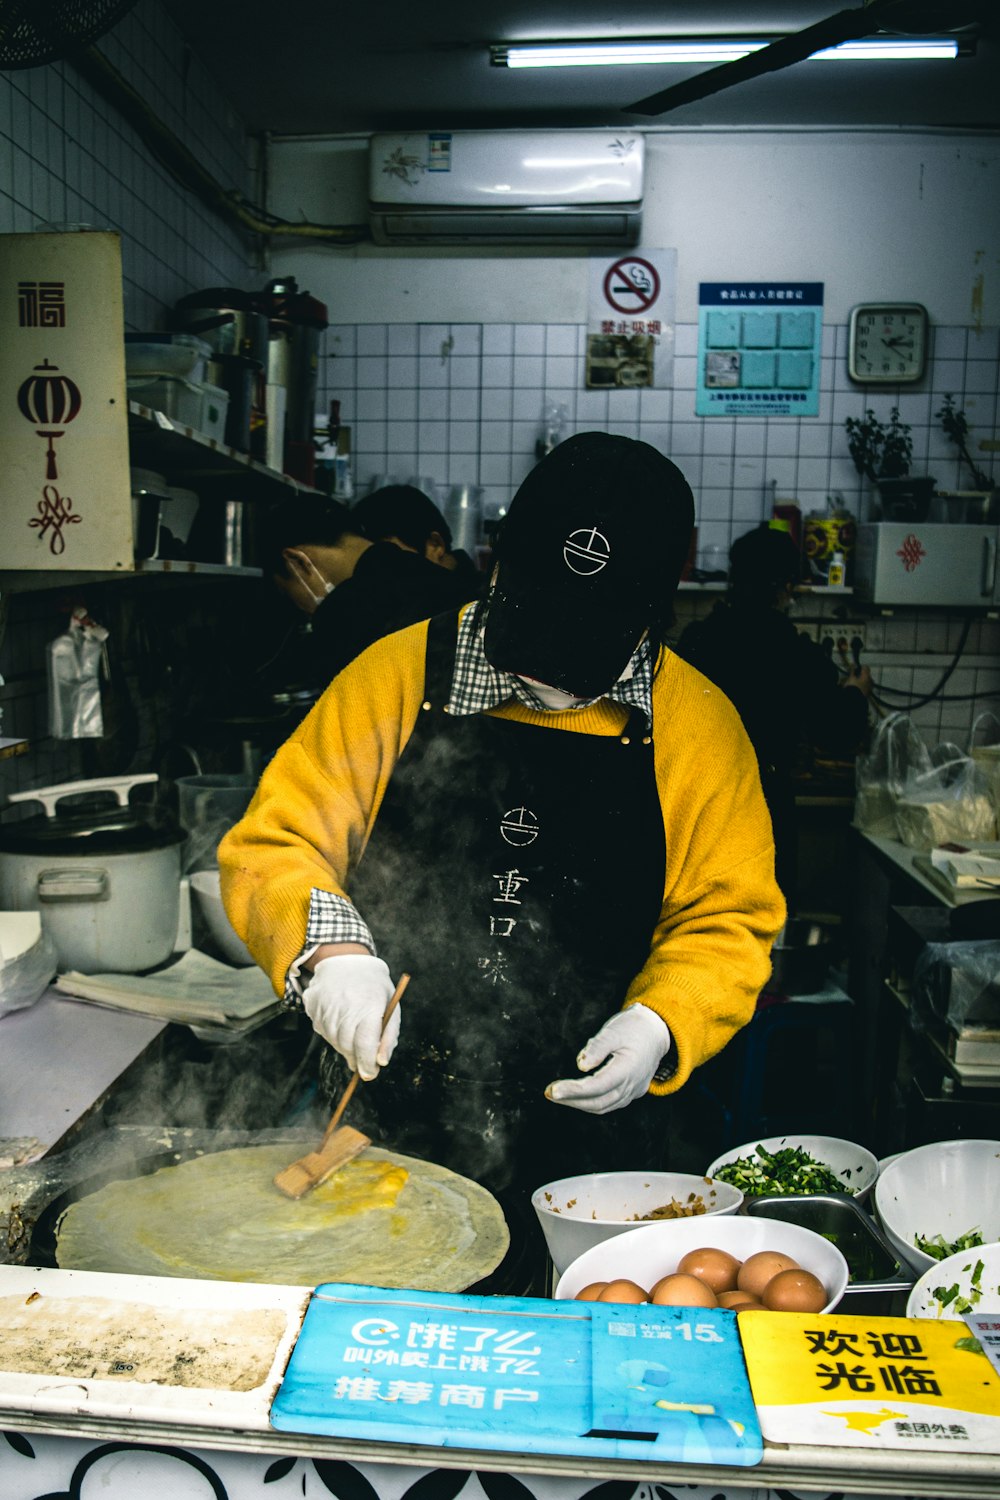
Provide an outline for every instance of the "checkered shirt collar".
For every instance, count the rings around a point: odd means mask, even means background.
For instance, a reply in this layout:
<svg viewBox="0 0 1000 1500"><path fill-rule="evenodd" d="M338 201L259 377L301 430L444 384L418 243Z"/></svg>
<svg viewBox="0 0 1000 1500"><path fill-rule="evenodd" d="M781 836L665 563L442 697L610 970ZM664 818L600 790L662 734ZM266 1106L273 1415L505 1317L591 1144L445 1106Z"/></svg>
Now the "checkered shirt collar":
<svg viewBox="0 0 1000 1500"><path fill-rule="evenodd" d="M484 618L475 605L465 611L460 624L448 712L459 716L485 712L513 698L534 711L552 712L517 676L492 668L486 658L483 647ZM630 674L618 682L603 696L628 708L638 708L645 716L647 724L652 724L652 683L654 658L651 643L647 638L634 652L629 664ZM589 707L600 699L588 699L575 707Z"/></svg>

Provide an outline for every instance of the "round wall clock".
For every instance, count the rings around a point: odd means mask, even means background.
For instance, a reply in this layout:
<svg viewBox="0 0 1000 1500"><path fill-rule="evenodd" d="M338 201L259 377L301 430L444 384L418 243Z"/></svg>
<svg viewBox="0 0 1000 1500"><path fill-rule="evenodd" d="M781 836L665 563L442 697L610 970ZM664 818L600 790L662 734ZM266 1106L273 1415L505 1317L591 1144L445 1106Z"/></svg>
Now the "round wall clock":
<svg viewBox="0 0 1000 1500"><path fill-rule="evenodd" d="M921 304L884 302L859 305L853 309L850 318L848 348L848 373L851 379L860 383L893 385L911 383L920 380L926 367L928 318L927 311Z"/></svg>

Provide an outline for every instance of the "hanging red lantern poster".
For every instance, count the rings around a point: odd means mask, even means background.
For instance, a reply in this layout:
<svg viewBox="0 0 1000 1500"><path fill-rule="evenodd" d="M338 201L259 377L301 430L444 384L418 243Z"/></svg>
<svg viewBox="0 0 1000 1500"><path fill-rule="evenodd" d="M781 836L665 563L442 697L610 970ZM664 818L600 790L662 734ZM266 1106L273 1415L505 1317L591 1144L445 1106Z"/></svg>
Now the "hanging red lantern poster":
<svg viewBox="0 0 1000 1500"><path fill-rule="evenodd" d="M0 505L3 528L3 569L59 570L112 570L133 568L120 237L116 233L100 231L43 232L0 235L0 458L3 470Z"/></svg>

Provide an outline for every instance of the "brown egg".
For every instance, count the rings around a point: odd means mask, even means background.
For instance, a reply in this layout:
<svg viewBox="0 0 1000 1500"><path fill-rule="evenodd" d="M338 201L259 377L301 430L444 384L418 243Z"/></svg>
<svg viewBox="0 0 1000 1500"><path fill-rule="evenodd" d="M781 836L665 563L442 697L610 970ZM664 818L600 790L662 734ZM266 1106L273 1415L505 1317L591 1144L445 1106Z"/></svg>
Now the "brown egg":
<svg viewBox="0 0 1000 1500"><path fill-rule="evenodd" d="M741 1262L724 1250L711 1247L705 1247L687 1252L677 1265L677 1272L693 1275L706 1284L717 1294L735 1289Z"/></svg>
<svg viewBox="0 0 1000 1500"><path fill-rule="evenodd" d="M636 1304L648 1301L648 1293L634 1282L626 1278L613 1280L607 1283L594 1300L605 1302L612 1302Z"/></svg>
<svg viewBox="0 0 1000 1500"><path fill-rule="evenodd" d="M790 1256L781 1252L762 1250L751 1255L744 1262L739 1271L737 1279L737 1288L754 1297L760 1298L767 1283L781 1271L798 1268L798 1263Z"/></svg>
<svg viewBox="0 0 1000 1500"><path fill-rule="evenodd" d="M813 1274L800 1268L779 1271L767 1284L762 1295L762 1301L765 1308L776 1311L790 1311L811 1313L821 1311L826 1305L828 1298L822 1282Z"/></svg>
<svg viewBox="0 0 1000 1500"><path fill-rule="evenodd" d="M660 1279L651 1290L650 1299L654 1304L697 1307L710 1307L719 1305L714 1291L696 1276L680 1273L672 1273Z"/></svg>
<svg viewBox="0 0 1000 1500"><path fill-rule="evenodd" d="M737 1289L718 1294L718 1306L731 1310L737 1310L755 1307L762 1307L762 1303Z"/></svg>
<svg viewBox="0 0 1000 1500"><path fill-rule="evenodd" d="M604 1281L599 1281L587 1285L576 1294L575 1300L581 1300L586 1301L599 1299L600 1294L606 1287L608 1283Z"/></svg>

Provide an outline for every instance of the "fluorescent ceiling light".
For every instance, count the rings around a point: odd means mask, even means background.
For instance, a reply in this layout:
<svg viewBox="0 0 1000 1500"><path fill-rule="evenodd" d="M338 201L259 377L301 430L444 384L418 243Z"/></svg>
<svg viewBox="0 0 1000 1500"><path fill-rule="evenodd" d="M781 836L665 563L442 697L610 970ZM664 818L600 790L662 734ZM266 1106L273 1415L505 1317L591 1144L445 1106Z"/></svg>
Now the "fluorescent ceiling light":
<svg viewBox="0 0 1000 1500"><path fill-rule="evenodd" d="M735 60L768 46L768 41L708 40L578 43L500 44L490 47L493 65L517 68L584 66L680 64L719 64ZM952 59L958 55L958 42L948 39L916 39L889 37L878 37L848 42L810 54L808 60L933 59Z"/></svg>
<svg viewBox="0 0 1000 1500"><path fill-rule="evenodd" d="M910 39L901 38L876 38L846 42L836 47L822 50L812 54L807 60L932 59L952 59L958 56L958 42L948 39Z"/></svg>

